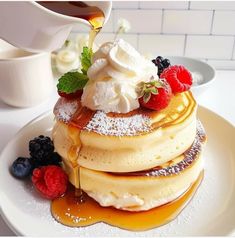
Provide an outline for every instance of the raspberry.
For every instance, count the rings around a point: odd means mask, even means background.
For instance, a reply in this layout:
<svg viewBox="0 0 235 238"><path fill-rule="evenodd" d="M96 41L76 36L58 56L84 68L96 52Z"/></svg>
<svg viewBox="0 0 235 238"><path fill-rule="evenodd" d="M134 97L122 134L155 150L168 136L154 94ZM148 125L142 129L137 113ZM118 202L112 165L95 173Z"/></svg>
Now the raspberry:
<svg viewBox="0 0 235 238"><path fill-rule="evenodd" d="M141 106L149 109L156 110L158 111L167 107L171 99L172 95L171 88L169 84L164 80L160 80L162 81L153 81L145 84L143 91L143 96L139 98L139 102Z"/></svg>
<svg viewBox="0 0 235 238"><path fill-rule="evenodd" d="M165 78L168 83L170 84L172 91L174 94L185 91L189 90L192 84L192 78L191 74L184 66L180 65L173 65L175 66L171 66L165 69L160 76L160 78Z"/></svg>
<svg viewBox="0 0 235 238"><path fill-rule="evenodd" d="M68 184L68 177L66 173L59 167L54 165L50 165L48 166L42 166L44 167L34 169L32 177L32 181L36 189L46 198L52 200L57 198L63 195L66 191Z"/></svg>

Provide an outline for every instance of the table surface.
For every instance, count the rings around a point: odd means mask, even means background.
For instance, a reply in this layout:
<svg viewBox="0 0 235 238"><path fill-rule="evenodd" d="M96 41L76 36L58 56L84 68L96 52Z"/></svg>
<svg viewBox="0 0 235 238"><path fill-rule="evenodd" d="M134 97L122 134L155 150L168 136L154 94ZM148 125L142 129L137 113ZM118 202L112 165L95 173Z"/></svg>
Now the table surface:
<svg viewBox="0 0 235 238"><path fill-rule="evenodd" d="M216 79L209 89L204 93L197 97L197 101L199 104L215 112L224 118L235 126L235 71L217 71ZM54 105L58 98L57 92L54 92L48 100L37 106L30 108L14 108L9 106L5 104L0 101L0 152L19 129L34 118L46 111L52 110ZM14 233L10 230L1 217L0 218L0 236L14 236Z"/></svg>

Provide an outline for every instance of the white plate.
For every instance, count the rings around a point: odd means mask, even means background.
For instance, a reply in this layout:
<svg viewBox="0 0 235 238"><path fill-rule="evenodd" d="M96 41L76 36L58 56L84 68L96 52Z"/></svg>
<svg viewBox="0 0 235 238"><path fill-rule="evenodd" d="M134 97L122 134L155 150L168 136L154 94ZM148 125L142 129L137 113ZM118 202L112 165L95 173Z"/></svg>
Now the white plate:
<svg viewBox="0 0 235 238"><path fill-rule="evenodd" d="M3 217L7 223L17 235L38 236L135 236L155 236L159 235L163 236L188 235L228 235L235 232L235 150L234 142L235 140L235 132L234 127L222 118L214 113L204 108L199 107L199 117L206 129L208 140L204 155L205 161L205 177L194 198L177 218L164 226L143 232L131 232L100 223L84 228L72 228L66 227L54 221L50 213L50 202L43 200L34 191L30 183L27 184L13 178L9 172L9 167L13 160L18 156L27 156L27 144L30 139L41 134L49 134L53 125L53 116L50 112L39 117L24 127L5 148L0 157L0 202Z"/></svg>

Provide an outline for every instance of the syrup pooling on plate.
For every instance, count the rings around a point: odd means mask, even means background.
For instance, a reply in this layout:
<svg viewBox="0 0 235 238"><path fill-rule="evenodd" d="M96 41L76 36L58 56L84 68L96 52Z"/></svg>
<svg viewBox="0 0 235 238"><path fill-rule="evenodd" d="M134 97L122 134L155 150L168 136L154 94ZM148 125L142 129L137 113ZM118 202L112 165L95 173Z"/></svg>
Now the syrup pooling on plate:
<svg viewBox="0 0 235 238"><path fill-rule="evenodd" d="M152 209L148 211L138 212L131 212L119 210L111 207L102 207L96 202L91 198L85 194L85 202L81 204L74 195L74 188L71 186L67 193L62 197L53 201L52 200L51 209L53 217L59 222L65 225L72 227L81 227L90 225L99 222L104 222L121 228L130 230L135 231L142 231L158 227L167 223L174 219L183 209L194 195L201 182L203 178L203 173L202 171L197 180L191 186L186 193L176 200L162 206Z"/></svg>

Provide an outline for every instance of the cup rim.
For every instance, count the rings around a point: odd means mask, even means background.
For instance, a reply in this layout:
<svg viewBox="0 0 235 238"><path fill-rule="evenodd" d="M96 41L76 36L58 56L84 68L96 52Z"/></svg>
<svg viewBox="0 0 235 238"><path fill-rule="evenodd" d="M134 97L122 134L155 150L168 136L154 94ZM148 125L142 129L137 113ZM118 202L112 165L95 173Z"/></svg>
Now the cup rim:
<svg viewBox="0 0 235 238"><path fill-rule="evenodd" d="M4 59L4 57L2 60L0 56L0 60L0 64L1 62L14 61L29 60L30 59L39 57L45 55L50 55L50 52L42 52L36 53L38 52L32 52L18 48L13 48L11 49L0 51L0 55L1 55L1 52L7 52L11 51L22 50L24 52L30 53L28 54L30 55L16 57L8 58Z"/></svg>

